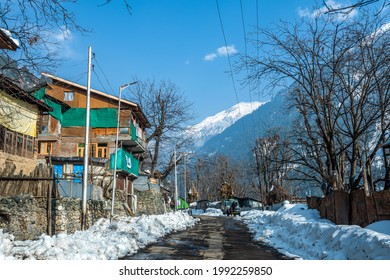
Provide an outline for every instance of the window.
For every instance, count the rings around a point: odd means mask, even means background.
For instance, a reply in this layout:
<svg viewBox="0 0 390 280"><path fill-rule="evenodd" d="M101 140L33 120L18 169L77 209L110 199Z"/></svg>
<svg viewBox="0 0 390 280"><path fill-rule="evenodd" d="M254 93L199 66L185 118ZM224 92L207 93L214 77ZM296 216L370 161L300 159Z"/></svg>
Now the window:
<svg viewBox="0 0 390 280"><path fill-rule="evenodd" d="M3 132L0 128L0 134L3 134L4 140L0 142L0 147L5 153L19 156L29 158L33 158L34 154L35 142L35 138L31 136L16 132L11 131L7 129L3 129Z"/></svg>
<svg viewBox="0 0 390 280"><path fill-rule="evenodd" d="M102 158L106 158L107 156L107 143L99 143L97 148L97 157Z"/></svg>
<svg viewBox="0 0 390 280"><path fill-rule="evenodd" d="M17 136L17 147L18 149L22 149L23 147L23 136L19 134Z"/></svg>
<svg viewBox="0 0 390 280"><path fill-rule="evenodd" d="M92 157L103 158L107 158L108 154L108 147L107 143L90 143L89 146L90 156ZM79 157L83 157L84 156L85 144L83 143L79 143L77 149L77 153Z"/></svg>
<svg viewBox="0 0 390 280"><path fill-rule="evenodd" d="M52 142L39 142L38 145L38 153L41 154L45 155L47 154L51 154L52 150Z"/></svg>
<svg viewBox="0 0 390 280"><path fill-rule="evenodd" d="M79 143L77 149L77 153L78 157L83 157L84 155L84 150L85 144L81 143Z"/></svg>
<svg viewBox="0 0 390 280"><path fill-rule="evenodd" d="M129 128L120 128L120 132L118 133L123 134L129 134Z"/></svg>
<svg viewBox="0 0 390 280"><path fill-rule="evenodd" d="M14 134L12 132L8 131L6 131L6 144L11 145L12 145L13 141L13 138Z"/></svg>
<svg viewBox="0 0 390 280"><path fill-rule="evenodd" d="M27 151L32 152L33 150L33 140L29 138L27 140ZM29 137L31 137L30 135Z"/></svg>
<svg viewBox="0 0 390 280"><path fill-rule="evenodd" d="M74 99L74 92L72 91L65 91L64 94L64 101L73 101Z"/></svg>
<svg viewBox="0 0 390 280"><path fill-rule="evenodd" d="M48 113L44 113L40 118L40 122L39 133L43 135L48 135L49 131L48 129L49 125L49 115Z"/></svg>

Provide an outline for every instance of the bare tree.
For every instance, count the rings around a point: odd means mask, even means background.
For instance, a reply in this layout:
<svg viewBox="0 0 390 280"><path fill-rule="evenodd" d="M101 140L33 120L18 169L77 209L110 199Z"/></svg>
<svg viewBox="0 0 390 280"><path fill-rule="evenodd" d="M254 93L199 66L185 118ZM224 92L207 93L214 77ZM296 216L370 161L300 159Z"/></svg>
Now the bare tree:
<svg viewBox="0 0 390 280"><path fill-rule="evenodd" d="M57 67L61 61L60 57L61 51L61 44L70 38L74 32L81 34L89 33L91 30L80 25L77 21L76 14L73 10L77 6L78 0L5 0L0 2L0 28L5 29L11 32L13 38L18 41L18 48L15 52L6 50L0 50L0 73L11 79L23 88L32 87L37 81L36 77L43 71L50 71ZM127 10L131 13L131 6L127 0L122 0ZM95 4L98 6L104 6L112 1L101 0L101 5Z"/></svg>
<svg viewBox="0 0 390 280"><path fill-rule="evenodd" d="M233 196L243 197L253 195L252 185L252 181L248 179L248 175L251 171L250 168L246 168L241 162L236 162L225 156L218 155L212 158L202 159L198 159L196 163L190 168L190 173L192 176L192 180L194 187L199 194L199 199L206 199L215 201ZM256 192L257 196L258 196L258 192Z"/></svg>
<svg viewBox="0 0 390 280"><path fill-rule="evenodd" d="M77 24L75 14L68 8L77 1L71 0L55 0L51 1L41 0L6 0L1 2L0 15L0 27L8 30L12 33L12 37L18 40L20 49L15 52L5 51L1 51L0 72L11 78L23 87L31 86L29 82L33 83L33 76L29 73L38 74L43 70L47 71L55 67L58 60L57 51L59 42L56 38L58 34L65 39L74 31L83 33L89 31Z"/></svg>
<svg viewBox="0 0 390 280"><path fill-rule="evenodd" d="M324 193L328 193L333 189L348 187L352 189L358 188L362 180L369 175L369 169L377 152L388 136L389 122L386 112L390 110L389 87L389 30L384 24L385 14L380 17L373 17L367 12L354 19L350 18L341 19L330 15L319 15L314 19L305 20L294 26L286 24L277 26L275 30L259 30L264 39L255 42L255 46L263 50L264 57L242 57L243 67L247 67L251 70L248 76L248 82L256 85L261 79L266 78L271 81L270 86L278 86L282 83L290 83L288 96L290 104L298 111L300 118L292 138L296 140L294 147L295 157L293 163L302 167L299 171L303 176L324 185ZM347 183L345 178L349 178Z"/></svg>
<svg viewBox="0 0 390 280"><path fill-rule="evenodd" d="M256 162L256 166L255 171L258 177L260 193L261 193L261 199L264 203L265 198L268 198L271 190L277 187L281 188L285 188L285 181L288 177L288 174L291 168L289 165L291 162L291 155L290 144L287 139L283 139L277 131L269 131L265 137L259 137L256 141L254 151Z"/></svg>
<svg viewBox="0 0 390 280"><path fill-rule="evenodd" d="M380 9L380 11L384 9L386 7L390 5L390 2L387 0L360 0L356 1L350 5L344 6L336 5L338 6L333 6L331 1L323 1L324 6L327 8L327 13L343 13L348 14L355 10L355 9L362 8L375 3L382 2Z"/></svg>
<svg viewBox="0 0 390 280"><path fill-rule="evenodd" d="M132 8L129 2L129 1L126 0L122 0L124 5L129 13L130 15L132 12ZM99 7L107 5L113 2L111 1L113 0L105 0L105 2L103 2L103 3L99 5Z"/></svg>
<svg viewBox="0 0 390 280"><path fill-rule="evenodd" d="M175 84L170 81L165 81L157 82L153 80L138 81L135 88L133 100L139 104L143 109L151 125L146 141L150 152L150 167L151 175L165 179L173 169L175 164L173 153L174 149L179 150L189 143L183 133L187 127L189 121L193 119L194 115L191 109L192 104L187 99L183 92ZM177 157L177 164L182 157Z"/></svg>

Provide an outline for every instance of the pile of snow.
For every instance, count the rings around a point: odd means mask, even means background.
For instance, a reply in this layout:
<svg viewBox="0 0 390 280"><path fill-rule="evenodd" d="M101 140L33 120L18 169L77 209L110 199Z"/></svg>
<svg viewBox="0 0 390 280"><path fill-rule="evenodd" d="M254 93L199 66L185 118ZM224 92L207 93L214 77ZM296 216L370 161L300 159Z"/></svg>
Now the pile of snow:
<svg viewBox="0 0 390 280"><path fill-rule="evenodd" d="M255 235L254 239L263 241L276 248L285 254L294 257L311 260L320 260L324 259L337 260L353 260L390 259L390 235L371 230L370 228L378 228L383 232L390 233L390 221L384 221L373 224L367 228L362 228L358 226L336 225L328 220L321 219L318 210L308 209L306 205L300 204L291 204L285 203L284 206L277 211L259 211L255 210L251 211L241 212L241 218Z"/></svg>
<svg viewBox="0 0 390 280"><path fill-rule="evenodd" d="M157 215L143 216L131 218L117 218L111 222L107 219L101 219L86 231L78 231L71 235L63 234L59 234L54 236L42 235L38 240L16 241L12 235L4 233L0 229L0 259L23 259L56 260L95 260L118 259L130 254L133 254L150 243L156 242L157 239L171 232L183 230L194 225L198 221L186 213L179 211L162 215Z"/></svg>
<svg viewBox="0 0 390 280"><path fill-rule="evenodd" d="M366 229L368 229L381 233L385 234L390 235L390 220L384 220L386 221L382 221L373 223L366 227Z"/></svg>
<svg viewBox="0 0 390 280"><path fill-rule="evenodd" d="M192 209L192 215L197 215L214 216L223 216L223 213L221 209L211 208L207 208L206 210L198 209Z"/></svg>

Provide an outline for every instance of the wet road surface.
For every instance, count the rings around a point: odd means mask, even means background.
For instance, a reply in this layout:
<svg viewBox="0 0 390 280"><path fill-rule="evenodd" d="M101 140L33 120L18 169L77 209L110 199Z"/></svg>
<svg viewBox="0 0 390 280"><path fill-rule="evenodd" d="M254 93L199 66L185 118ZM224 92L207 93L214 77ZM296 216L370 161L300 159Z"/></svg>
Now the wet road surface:
<svg viewBox="0 0 390 280"><path fill-rule="evenodd" d="M215 217L211 216L197 216L201 220L195 226L184 231L173 233L162 238L158 242L149 245L135 254L124 258L128 260L166 260L170 259L187 260L198 260L202 259L215 260L280 260L289 258L283 255L276 250L268 246L263 243L252 240L252 236L247 227L243 222L230 217L219 216Z"/></svg>

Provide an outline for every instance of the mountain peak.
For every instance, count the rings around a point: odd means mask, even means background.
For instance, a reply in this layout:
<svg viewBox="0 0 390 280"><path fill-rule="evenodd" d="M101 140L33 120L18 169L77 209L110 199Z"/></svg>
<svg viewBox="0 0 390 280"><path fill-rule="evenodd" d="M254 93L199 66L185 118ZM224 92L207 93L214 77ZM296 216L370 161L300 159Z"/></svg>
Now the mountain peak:
<svg viewBox="0 0 390 280"><path fill-rule="evenodd" d="M267 102L257 102L241 102L235 105L228 109L218 113L212 116L208 117L199 123L192 126L187 129L187 132L191 137L194 141L196 147L202 146L207 140L216 135L220 133L233 124L238 120L246 115L247 115L258 109L258 108Z"/></svg>

